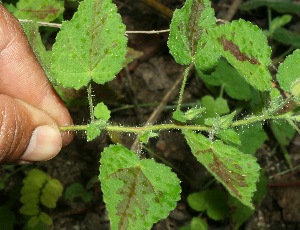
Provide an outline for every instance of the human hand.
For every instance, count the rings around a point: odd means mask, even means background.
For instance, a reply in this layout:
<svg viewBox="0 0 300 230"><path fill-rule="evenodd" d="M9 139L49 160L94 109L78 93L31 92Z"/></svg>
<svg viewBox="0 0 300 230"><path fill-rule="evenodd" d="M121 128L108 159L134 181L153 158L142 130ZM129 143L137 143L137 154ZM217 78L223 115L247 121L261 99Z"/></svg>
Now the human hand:
<svg viewBox="0 0 300 230"><path fill-rule="evenodd" d="M52 158L60 151L61 147L69 143L72 139L71 133L60 133L58 126L68 125L72 124L72 120L68 111L61 100L52 87L47 78L42 68L38 62L19 24L18 20L7 11L1 3L0 6L0 163L15 163L19 161L26 161L30 162L47 160Z"/></svg>

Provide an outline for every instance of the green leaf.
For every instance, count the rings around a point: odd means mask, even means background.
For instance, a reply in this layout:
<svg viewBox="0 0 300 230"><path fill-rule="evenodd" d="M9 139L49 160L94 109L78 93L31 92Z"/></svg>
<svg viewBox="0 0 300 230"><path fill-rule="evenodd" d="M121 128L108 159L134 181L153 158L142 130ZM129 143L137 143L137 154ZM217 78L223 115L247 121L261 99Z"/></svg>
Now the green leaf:
<svg viewBox="0 0 300 230"><path fill-rule="evenodd" d="M63 187L60 182L56 179L52 179L50 180L49 180L42 190L40 200L43 205L49 208L55 208L58 200L62 195L63 189Z"/></svg>
<svg viewBox="0 0 300 230"><path fill-rule="evenodd" d="M256 158L250 155L241 153L238 149L228 145L226 145L221 141L210 142L210 140L202 135L189 130L182 131L193 153L199 162L203 164L211 174L213 174L216 179L224 185L231 195L237 198L244 204L252 208L253 208L251 201L253 194L256 189L256 183L259 177L259 170L260 168L256 161Z"/></svg>
<svg viewBox="0 0 300 230"><path fill-rule="evenodd" d="M270 92L270 99L268 111L269 109L270 113L277 112L277 110L281 108L281 105L283 101L283 98L279 90L275 88L273 88Z"/></svg>
<svg viewBox="0 0 300 230"><path fill-rule="evenodd" d="M86 191L82 185L83 184L78 183L74 183L72 184L66 188L64 197L65 197L66 200L72 201L76 198L80 198L85 202L87 203L91 201L92 199L93 198L91 193Z"/></svg>
<svg viewBox="0 0 300 230"><path fill-rule="evenodd" d="M151 131L147 131L143 133L139 138L139 139L141 142L146 144L147 142L148 144L149 139L154 137L158 137L160 135Z"/></svg>
<svg viewBox="0 0 300 230"><path fill-rule="evenodd" d="M213 189L215 190L207 190L195 193L190 194L187 199L190 206L192 208L197 211L201 212L202 211L206 211L208 216L212 219L217 221L225 218L229 211L229 209L227 205L227 196L225 192L221 190L217 189Z"/></svg>
<svg viewBox="0 0 300 230"><path fill-rule="evenodd" d="M222 86L224 87L224 91L232 98L240 100L249 100L251 97L251 88L244 78L238 73L236 69L231 66L228 62L221 58L215 70L212 74L208 75L199 72L199 76L206 84L214 86Z"/></svg>
<svg viewBox="0 0 300 230"><path fill-rule="evenodd" d="M186 111L184 115L187 121L188 120L192 120L201 115L205 110L205 108L203 107L199 108L192 108Z"/></svg>
<svg viewBox="0 0 300 230"><path fill-rule="evenodd" d="M51 217L46 213L45 212L41 212L39 215L39 217L38 217L40 221L47 225L52 225L53 223L53 221Z"/></svg>
<svg viewBox="0 0 300 230"><path fill-rule="evenodd" d="M280 145L286 146L290 143L296 132L296 131L288 122L284 121L271 121L270 124L271 129L276 139Z"/></svg>
<svg viewBox="0 0 300 230"><path fill-rule="evenodd" d="M49 177L47 174L42 171L38 169L33 169L27 173L27 176L23 179L23 183L24 187L29 187L33 186L34 188L38 188L40 189L45 184Z"/></svg>
<svg viewBox="0 0 300 230"><path fill-rule="evenodd" d="M238 147L240 151L247 154L253 155L255 154L257 149L261 148L263 144L268 138L267 134L266 134L261 125L262 124L257 123L250 126L241 126L237 128L237 132L239 136L241 143L239 147Z"/></svg>
<svg viewBox="0 0 300 230"><path fill-rule="evenodd" d="M175 110L172 116L173 119L177 121L185 123L187 120L184 115L184 113L180 110Z"/></svg>
<svg viewBox="0 0 300 230"><path fill-rule="evenodd" d="M21 203L26 204L38 204L39 202L40 194L40 190L36 190L38 191L35 191L31 193L26 193L22 195L20 199Z"/></svg>
<svg viewBox="0 0 300 230"><path fill-rule="evenodd" d="M231 206L234 211L231 216L230 216L234 226L234 230L236 230L240 229L240 226L249 218L253 215L254 211L254 210L247 206L243 204L237 199L231 196L230 201Z"/></svg>
<svg viewBox="0 0 300 230"><path fill-rule="evenodd" d="M258 8L259 7L266 6L280 13L291 13L298 14L300 11L300 5L298 2L290 0L250 0L252 1L248 1L242 4L240 7L241 10L247 11Z"/></svg>
<svg viewBox="0 0 300 230"><path fill-rule="evenodd" d="M270 26L270 30L268 31L269 35L271 35L279 28L285 25L291 21L292 17L291 15L282 15L282 16L274 18L271 22Z"/></svg>
<svg viewBox="0 0 300 230"><path fill-rule="evenodd" d="M216 42L216 46L227 60L245 79L251 85L261 91L268 90L272 87L271 82L272 78L268 68L271 62L270 58L271 54L271 49L264 34L263 33L260 28L252 24L241 19L239 20L224 24L210 31L211 36Z"/></svg>
<svg viewBox="0 0 300 230"><path fill-rule="evenodd" d="M227 100L223 99L224 98L219 97L215 99L211 96L207 95L208 96L204 96L201 100L202 104L202 106L206 108L205 112L203 116L204 117L213 117L217 114L222 115L227 113L231 111L230 110L228 106Z"/></svg>
<svg viewBox="0 0 300 230"><path fill-rule="evenodd" d="M300 48L300 34L297 32L293 32L288 30L284 28L278 28L272 35L272 39L273 39L281 43L286 45L290 45L294 47L295 48Z"/></svg>
<svg viewBox="0 0 300 230"><path fill-rule="evenodd" d="M239 134L235 131L232 129L228 129L224 130L221 130L215 135L219 138L224 142L230 144L240 145L241 143L239 136Z"/></svg>
<svg viewBox="0 0 300 230"><path fill-rule="evenodd" d="M65 87L79 89L87 85L92 80L99 84L103 84L113 79L121 69L125 60L127 40L125 36L125 27L121 20L121 16L117 12L117 6L110 0L86 0L80 3L78 10L74 15L71 21L67 21L63 22L62 27L56 38L56 41L53 47L52 63L51 68L58 83Z"/></svg>
<svg viewBox="0 0 300 230"><path fill-rule="evenodd" d="M94 115L97 119L101 119L105 121L108 121L110 118L110 111L106 105L102 102L100 103L99 103L95 106L94 111Z"/></svg>
<svg viewBox="0 0 300 230"><path fill-rule="evenodd" d="M296 50L284 60L284 62L279 65L277 75L277 79L282 89L288 92L291 92L291 88L292 88L294 83L297 83L300 79L299 75L300 67L300 50Z"/></svg>
<svg viewBox="0 0 300 230"><path fill-rule="evenodd" d="M197 217L193 217L191 223L191 230L206 230L208 229L208 225L206 221L203 219Z"/></svg>
<svg viewBox="0 0 300 230"><path fill-rule="evenodd" d="M109 215L112 229L150 229L152 225L161 219L166 218L170 211L176 207L176 203L180 198L181 189L179 180L169 167L155 162L152 159L140 160L135 153L120 145L112 145L104 150L100 162L100 174L99 178L101 182L101 187L104 195L103 196Z"/></svg>
<svg viewBox="0 0 300 230"><path fill-rule="evenodd" d="M214 10L211 8L209 0L187 0L184 6L180 9L175 10L170 27L170 33L168 42L168 46L172 55L177 63L185 65L195 62L195 65L200 69L206 70L212 68L217 62L220 55L214 48L214 43L209 38L207 32L208 28L216 26L216 19L214 15Z"/></svg>
<svg viewBox="0 0 300 230"><path fill-rule="evenodd" d="M34 228L40 221L38 217L39 216L33 216L28 220L27 225L29 228Z"/></svg>
<svg viewBox="0 0 300 230"><path fill-rule="evenodd" d="M15 16L20 19L27 19L39 21L49 22L55 20L59 15L63 13L64 9L64 1L60 0L42 0L38 1L30 0L19 0L16 5L17 10L14 13Z"/></svg>
<svg viewBox="0 0 300 230"><path fill-rule="evenodd" d="M101 126L100 128L99 124L95 123L91 123L87 125L86 133L87 137L87 140L88 142L93 140L99 136L100 136L101 132Z"/></svg>
<svg viewBox="0 0 300 230"><path fill-rule="evenodd" d="M52 75L51 70L50 72L51 58L51 52L46 50L41 38L39 30L39 26L37 22L35 21L30 21L26 22L21 22L21 24L29 42L31 47L33 50L39 62L43 68L47 76L51 82L53 82Z"/></svg>
<svg viewBox="0 0 300 230"><path fill-rule="evenodd" d="M37 204L26 204L22 206L19 211L20 211L21 214L25 215L29 215L31 216L36 215L40 212L39 208Z"/></svg>

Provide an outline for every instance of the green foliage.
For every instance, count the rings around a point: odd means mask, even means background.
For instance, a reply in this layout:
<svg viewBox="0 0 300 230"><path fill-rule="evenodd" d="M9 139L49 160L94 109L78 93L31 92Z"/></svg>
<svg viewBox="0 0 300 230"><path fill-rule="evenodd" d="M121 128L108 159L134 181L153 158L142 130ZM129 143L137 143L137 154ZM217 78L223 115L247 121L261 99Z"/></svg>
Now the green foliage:
<svg viewBox="0 0 300 230"><path fill-rule="evenodd" d="M183 8L179 10L175 10L170 27L170 34L168 44L170 51L177 63L187 65L191 63L195 63L196 67L201 70L206 70L210 69L216 65L220 55L214 48L214 43L210 39L207 33L208 29L216 26L216 19L214 15L214 12L210 5L211 4L209 0L197 1L191 0L187 0Z"/></svg>
<svg viewBox="0 0 300 230"><path fill-rule="evenodd" d="M271 62L270 58L271 50L261 29L249 22L240 19L240 20L221 25L211 31L210 35L216 42L216 47L227 60L245 79L251 85L259 90L269 90L271 87L271 75L267 68Z"/></svg>
<svg viewBox="0 0 300 230"><path fill-rule="evenodd" d="M245 10L246 11L258 8L259 7L266 6L280 13L291 13L298 14L300 11L300 4L294 1L290 0L283 0L285 1L279 0L251 0L242 4L240 7L241 10Z"/></svg>
<svg viewBox="0 0 300 230"><path fill-rule="evenodd" d="M219 63L218 64L213 73L209 74L206 74L199 72L199 76L207 85L216 86L221 86L225 89L224 90L231 98L239 100L248 100L250 99L252 95L251 90L251 86L249 86L243 77L239 74L237 70L230 65L224 59L220 59Z"/></svg>
<svg viewBox="0 0 300 230"><path fill-rule="evenodd" d="M72 201L77 198L79 198L86 203L90 202L92 199L93 198L91 193L87 191L86 190L81 183L73 183L65 189L64 198L67 200Z"/></svg>
<svg viewBox="0 0 300 230"><path fill-rule="evenodd" d="M221 141L216 141L212 142L207 138L200 134L197 134L188 130L184 130L183 132L192 152L200 163L204 165L210 173L211 173L216 177L218 181L222 183L230 193L233 196L240 200L239 201L253 209L251 199L256 189L256 182L258 181L260 168L256 161L255 157L248 154L244 154L237 149L231 146L225 144Z"/></svg>
<svg viewBox="0 0 300 230"><path fill-rule="evenodd" d="M19 0L16 5L16 10L13 12L16 17L22 19L27 19L39 21L48 22L52 21L61 16L64 10L64 1L60 0L42 0L38 1L30 0Z"/></svg>
<svg viewBox="0 0 300 230"><path fill-rule="evenodd" d="M299 66L300 60L300 50L296 50L290 55L286 58L284 62L280 64L278 68L277 79L279 83L281 88L286 91L289 92L293 91L293 95L297 97L299 96L300 86L299 88L298 82L300 79L298 75L298 74L300 70L300 64Z"/></svg>
<svg viewBox="0 0 300 230"><path fill-rule="evenodd" d="M111 229L150 229L152 225L161 219L167 217L168 213L175 208L177 202L180 198L180 181L172 171L167 166L157 163L150 159L140 160L134 152L128 150L124 147L120 145L111 145L102 152L99 180L100 179L104 198L111 222Z"/></svg>
<svg viewBox="0 0 300 230"><path fill-rule="evenodd" d="M272 87L272 78L268 68L271 64L271 49L263 32L256 26L242 19L225 24L217 25L214 11L209 0L187 0L183 8L175 10L171 23L168 44L171 53L177 63L187 65L181 89L177 108L173 115L173 119L179 122L138 127L115 126L109 123L110 111L104 103L99 103L94 107L91 87L92 83L103 84L115 78L116 74L134 57L140 55L128 50L126 44L125 27L115 5L109 0L83 0L71 21L64 21L51 51L46 51L38 32L38 25L34 22L23 23L23 27L36 54L51 82L59 87L73 88L77 90L88 86L88 98L90 109L90 124L80 126L60 127L62 131L86 130L88 141L94 140L105 130L111 132L135 132L142 143L147 143L150 138L158 136L160 130L173 129L181 130L194 156L228 191L234 197L229 199L230 207L236 210L231 217L236 229L253 213L253 196L256 188L265 187L258 183L260 166L256 163L255 152L269 138L261 125L267 120L271 120L270 127L281 147L286 147L298 127L292 122L300 122L299 110L282 111L286 103L280 90ZM120 145L111 145L102 152L100 162L100 173L99 178L112 229L150 229L154 223L166 217L180 198L180 181L168 167L149 159L140 159L135 152L131 151ZM31 170L24 180L20 200L23 204L19 212L30 217L27 226L51 225L53 219L43 210L47 208L55 208L58 199L62 193L62 185L39 170ZM198 211L205 211L210 219L217 220L223 219L228 212L225 194L219 190L207 190L188 196L189 204ZM298 49L279 66L277 78L282 91L293 94L287 100L299 99L300 93L299 62L300 58ZM197 107L185 111L180 110L186 79L193 65L207 87L213 91L220 86L220 94L202 95ZM81 184L73 184L66 190L65 197L69 200L80 198L87 203L92 198ZM272 20L268 33L274 39L283 28L280 28L291 20L291 16L285 15ZM207 223L202 219L194 217L188 229L207 229ZM263 4L275 9L282 5L278 0L265 1L259 0ZM247 111L254 108L249 106L258 103L253 114L246 117L240 110ZM260 7L257 0L249 1L248 7ZM289 44L298 45L296 40L290 39ZM288 9L292 4L295 10L298 6L288 1ZM241 105L234 107L237 99ZM126 51L129 58L125 60ZM241 6L247 7L247 2Z"/></svg>
<svg viewBox="0 0 300 230"><path fill-rule="evenodd" d="M52 50L51 69L55 76L56 81L64 87L79 89L89 84L92 80L99 84L103 84L113 79L122 68L126 53L126 44L127 40L125 36L125 27L121 20L120 15L116 12L117 8L110 0L86 0L80 3L78 10L74 15L71 21L67 21L63 22L62 26Z"/></svg>
<svg viewBox="0 0 300 230"><path fill-rule="evenodd" d="M242 152L247 154L254 155L257 149L261 147L262 145L268 138L267 134L266 134L261 125L262 124L257 123L256 124L252 124L249 128L249 126L243 127L245 126L241 126L237 128L237 132L239 136L241 143L238 148Z"/></svg>
<svg viewBox="0 0 300 230"><path fill-rule="evenodd" d="M21 195L20 200L23 205L19 210L21 214L26 215L30 217L27 223L28 227L34 227L40 222L41 222L47 225L52 225L52 218L48 214L43 211L42 207L51 208L55 208L58 200L62 195L63 188L59 181L50 177L42 171L37 169L34 169L29 171L23 181L23 186L21 190Z"/></svg>
<svg viewBox="0 0 300 230"><path fill-rule="evenodd" d="M205 190L200 192L189 194L188 198L187 198L189 206L193 209L197 211L202 212L206 211L209 218L210 218L217 221L223 219L228 215L229 209L228 205L227 204L227 195L224 191L215 189L213 190Z"/></svg>
<svg viewBox="0 0 300 230"><path fill-rule="evenodd" d="M11 230L15 229L13 228L15 221L16 218L14 213L11 211L9 206L5 205L1 205L0 208L0 218L1 228L7 230Z"/></svg>

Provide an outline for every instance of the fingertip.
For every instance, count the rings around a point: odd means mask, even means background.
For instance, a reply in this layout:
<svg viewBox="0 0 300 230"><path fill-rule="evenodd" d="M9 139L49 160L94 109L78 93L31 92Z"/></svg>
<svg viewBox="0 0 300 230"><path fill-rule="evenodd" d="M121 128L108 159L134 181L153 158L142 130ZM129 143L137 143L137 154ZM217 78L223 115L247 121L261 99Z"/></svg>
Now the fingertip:
<svg viewBox="0 0 300 230"><path fill-rule="evenodd" d="M52 126L48 125L44 125L36 128L33 132L30 140L26 150L22 156L21 156L20 160L25 161L45 161L51 159L57 155L61 149L62 147L62 138L60 133L57 127Z"/></svg>

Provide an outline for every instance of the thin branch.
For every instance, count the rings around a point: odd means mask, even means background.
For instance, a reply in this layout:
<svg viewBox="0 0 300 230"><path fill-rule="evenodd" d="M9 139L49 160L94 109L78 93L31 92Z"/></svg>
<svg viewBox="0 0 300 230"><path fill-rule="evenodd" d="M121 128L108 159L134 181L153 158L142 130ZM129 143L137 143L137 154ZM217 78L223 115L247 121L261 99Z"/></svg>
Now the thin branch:
<svg viewBox="0 0 300 230"><path fill-rule="evenodd" d="M126 34L153 34L166 33L170 31L170 29L162 29L164 30L159 30L143 31L126 31ZM61 28L62 24L57 23L41 22L36 22L41 26L57 28ZM33 22L33 20L19 19L20 22L26 23Z"/></svg>

